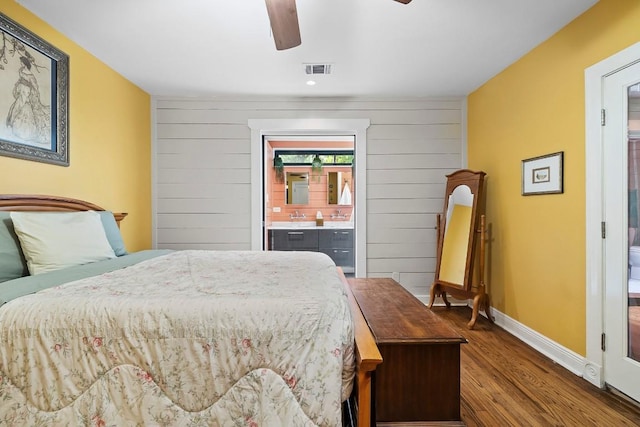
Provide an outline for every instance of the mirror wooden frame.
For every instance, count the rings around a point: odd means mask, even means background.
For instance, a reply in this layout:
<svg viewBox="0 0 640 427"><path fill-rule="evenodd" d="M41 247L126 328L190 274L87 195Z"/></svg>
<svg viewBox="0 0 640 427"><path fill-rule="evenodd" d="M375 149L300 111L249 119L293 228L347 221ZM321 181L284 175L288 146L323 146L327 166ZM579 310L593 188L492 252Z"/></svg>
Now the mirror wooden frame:
<svg viewBox="0 0 640 427"><path fill-rule="evenodd" d="M447 180L443 214L438 214L436 227L437 237L437 255L435 276L430 291L430 301L427 307L431 308L437 296L441 296L448 309L451 305L447 298L447 292L457 299L473 299L473 313L468 326L471 330L475 325L480 307L484 310L489 320L493 322L490 312L489 299L484 281L485 235L485 217L484 213L485 205L484 184L485 172L462 169L446 176ZM459 186L467 186L473 196L468 231L463 231L468 234L466 246L466 256L464 260L464 269L463 278L459 283L442 279L443 253L447 223L447 214L452 195Z"/></svg>

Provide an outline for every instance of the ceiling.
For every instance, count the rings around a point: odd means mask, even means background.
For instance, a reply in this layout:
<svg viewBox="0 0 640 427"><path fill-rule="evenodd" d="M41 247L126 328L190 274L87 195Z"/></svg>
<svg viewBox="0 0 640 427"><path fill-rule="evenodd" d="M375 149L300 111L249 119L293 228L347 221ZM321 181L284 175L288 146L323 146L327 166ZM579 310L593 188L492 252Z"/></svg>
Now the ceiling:
<svg viewBox="0 0 640 427"><path fill-rule="evenodd" d="M390 0L296 0L302 44L289 50L277 51L272 39L265 0L15 0L151 95L165 96L258 95L296 96L462 96L470 93L592 6L597 0L415 0L406 5ZM303 64L327 63L332 65L332 74L315 76L316 86L308 86Z"/></svg>

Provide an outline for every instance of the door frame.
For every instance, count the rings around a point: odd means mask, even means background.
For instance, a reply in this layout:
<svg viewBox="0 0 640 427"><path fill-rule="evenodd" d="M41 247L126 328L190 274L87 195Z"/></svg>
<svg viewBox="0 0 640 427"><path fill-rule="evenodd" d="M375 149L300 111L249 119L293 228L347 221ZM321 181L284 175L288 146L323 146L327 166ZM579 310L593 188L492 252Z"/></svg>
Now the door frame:
<svg viewBox="0 0 640 427"><path fill-rule="evenodd" d="M366 208L366 182L367 130L370 125L370 119L320 119L248 119L248 125L251 131L251 250L263 250L263 210L264 206L263 183L264 177L263 142L264 136L324 136L347 135L354 136L355 180L356 184L354 197L355 229L355 277L366 277L367 271L367 258L366 237L367 233Z"/></svg>
<svg viewBox="0 0 640 427"><path fill-rule="evenodd" d="M606 381L606 373L603 369L604 363L604 353L601 348L601 341L604 328L604 256L601 226L604 217L603 196L603 167L601 154L603 150L602 112L603 106L603 85L605 77L640 61L640 42L639 42L585 69L585 180L586 202L586 358L583 377L596 386L603 387Z"/></svg>

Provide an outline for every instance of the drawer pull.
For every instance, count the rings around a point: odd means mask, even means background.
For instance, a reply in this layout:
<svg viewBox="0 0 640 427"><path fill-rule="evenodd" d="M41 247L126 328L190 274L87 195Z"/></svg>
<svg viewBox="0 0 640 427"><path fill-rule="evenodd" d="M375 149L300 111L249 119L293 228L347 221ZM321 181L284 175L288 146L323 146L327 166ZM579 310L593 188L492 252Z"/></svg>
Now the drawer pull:
<svg viewBox="0 0 640 427"><path fill-rule="evenodd" d="M291 231L286 234L291 235L302 235L305 233L301 231L299 232L295 232Z"/></svg>

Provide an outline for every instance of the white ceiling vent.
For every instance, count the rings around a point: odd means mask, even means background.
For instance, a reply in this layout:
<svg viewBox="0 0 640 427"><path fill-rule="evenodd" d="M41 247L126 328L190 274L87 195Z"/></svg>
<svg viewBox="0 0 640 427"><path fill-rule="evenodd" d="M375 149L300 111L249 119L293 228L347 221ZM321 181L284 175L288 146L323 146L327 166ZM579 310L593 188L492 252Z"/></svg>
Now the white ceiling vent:
<svg viewBox="0 0 640 427"><path fill-rule="evenodd" d="M326 74L330 74L331 72L331 64L304 64L306 74L311 75Z"/></svg>

